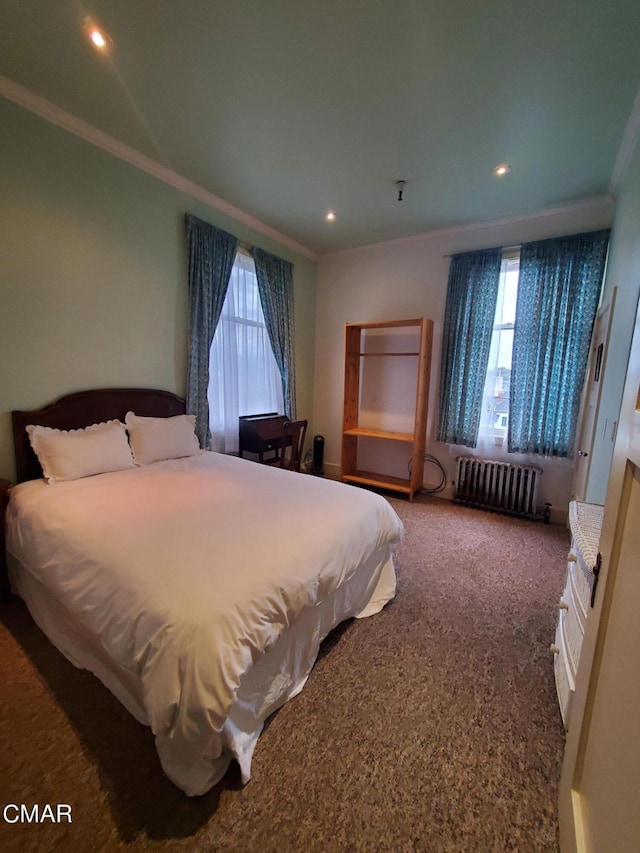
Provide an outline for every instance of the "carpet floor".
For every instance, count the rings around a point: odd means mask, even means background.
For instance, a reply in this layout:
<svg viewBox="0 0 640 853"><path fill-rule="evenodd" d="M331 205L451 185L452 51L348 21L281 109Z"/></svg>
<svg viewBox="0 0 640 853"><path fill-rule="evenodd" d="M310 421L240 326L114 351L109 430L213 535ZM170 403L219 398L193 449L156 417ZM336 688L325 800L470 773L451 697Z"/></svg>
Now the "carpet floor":
<svg viewBox="0 0 640 853"><path fill-rule="evenodd" d="M250 784L242 787L235 766L208 795L189 800L162 775L150 731L138 724L91 674L75 669L40 633L20 601L14 600L0 607L0 804L71 804L73 823L9 824L0 818L1 851L237 851L241 853L376 851L426 851L430 853L557 852L557 790L564 738L554 687L551 653L559 597L562 592L569 539L566 529L460 507L423 496L412 503L390 498L405 525L405 537L394 553L399 584L396 599L375 617L347 622L329 635L304 690L269 720L255 750Z"/></svg>

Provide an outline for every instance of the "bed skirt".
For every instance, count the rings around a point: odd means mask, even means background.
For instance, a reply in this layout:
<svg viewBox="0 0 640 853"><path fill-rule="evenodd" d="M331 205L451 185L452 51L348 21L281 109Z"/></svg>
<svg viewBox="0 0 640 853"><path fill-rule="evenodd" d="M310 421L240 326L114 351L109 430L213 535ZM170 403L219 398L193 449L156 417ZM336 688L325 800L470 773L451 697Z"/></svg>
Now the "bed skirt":
<svg viewBox="0 0 640 853"><path fill-rule="evenodd" d="M325 600L302 613L301 617L283 633L269 650L245 673L222 732L223 749L218 755L210 755L204 750L197 754L185 754L184 747L176 748L169 732L154 732L158 754L165 774L189 796L204 794L223 777L232 759L237 759L244 784L249 781L253 751L267 718L302 690L315 662L322 641L332 629L347 619L367 617L380 611L395 595L396 581L390 546L386 545L377 551ZM140 723L149 725L140 678L135 673L123 668L107 654L98 639L85 629L50 591L10 554L8 554L11 587L25 602L35 622L54 645L75 666L92 672Z"/></svg>

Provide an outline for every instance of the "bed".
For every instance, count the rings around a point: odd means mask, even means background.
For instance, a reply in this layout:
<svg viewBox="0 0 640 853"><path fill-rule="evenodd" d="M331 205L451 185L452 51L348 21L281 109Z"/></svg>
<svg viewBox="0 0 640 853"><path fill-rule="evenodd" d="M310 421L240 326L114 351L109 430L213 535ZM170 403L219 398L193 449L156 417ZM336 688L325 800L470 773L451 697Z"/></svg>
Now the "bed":
<svg viewBox="0 0 640 853"><path fill-rule="evenodd" d="M196 448L190 455L138 464L54 483L47 482L26 430L32 424L51 430L81 430L97 423L122 422L130 412L161 430L185 417L185 401L171 393L149 389L108 389L68 395L41 410L12 413L18 484L11 489L6 515L6 542L10 584L49 639L75 666L92 671L138 721L151 727L164 773L189 796L202 795L220 780L235 757L244 782L249 781L252 755L266 718L301 690L313 667L322 639L343 620L377 614L396 593L392 548L402 535L402 524L388 502L377 494L346 485Z"/></svg>

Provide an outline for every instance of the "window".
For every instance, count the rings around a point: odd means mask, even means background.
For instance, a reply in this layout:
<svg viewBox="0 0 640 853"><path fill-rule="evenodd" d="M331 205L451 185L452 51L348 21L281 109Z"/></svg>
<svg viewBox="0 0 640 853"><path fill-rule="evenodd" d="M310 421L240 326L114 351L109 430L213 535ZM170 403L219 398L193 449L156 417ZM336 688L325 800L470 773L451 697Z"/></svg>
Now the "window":
<svg viewBox="0 0 640 853"><path fill-rule="evenodd" d="M606 264L609 233L607 229L521 244L518 258L498 248L454 254L451 259L443 328L438 441L477 448L480 433L500 444L506 431L509 453L533 453L547 456L572 457L591 336Z"/></svg>
<svg viewBox="0 0 640 853"><path fill-rule="evenodd" d="M219 323L215 332L210 352L210 374L208 392L212 449L228 453L238 451L238 418L242 415L284 411L282 382L265 325L259 294L253 258L240 252L236 256Z"/></svg>
<svg viewBox="0 0 640 853"><path fill-rule="evenodd" d="M507 434L509 411L509 397L519 269L519 254L503 257L500 274L500 278L487 372L484 386L480 433L486 436L496 436L504 438Z"/></svg>

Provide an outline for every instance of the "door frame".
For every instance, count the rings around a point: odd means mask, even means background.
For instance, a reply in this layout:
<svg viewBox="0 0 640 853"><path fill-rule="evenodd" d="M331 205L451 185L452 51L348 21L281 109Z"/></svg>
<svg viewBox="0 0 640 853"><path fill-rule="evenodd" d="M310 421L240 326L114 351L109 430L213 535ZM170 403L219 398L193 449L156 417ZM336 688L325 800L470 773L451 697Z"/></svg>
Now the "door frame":
<svg viewBox="0 0 640 853"><path fill-rule="evenodd" d="M586 853L588 849L584 828L580 785L585 753L588 746L592 711L599 686L599 677L617 573L626 569L618 563L621 537L626 519L626 506L631 472L634 467L640 470L640 306L636 314L635 327L627 371L619 422L606 498L600 544L602 563L594 605L587 620L577 673L559 789L559 813L560 847L562 853Z"/></svg>

